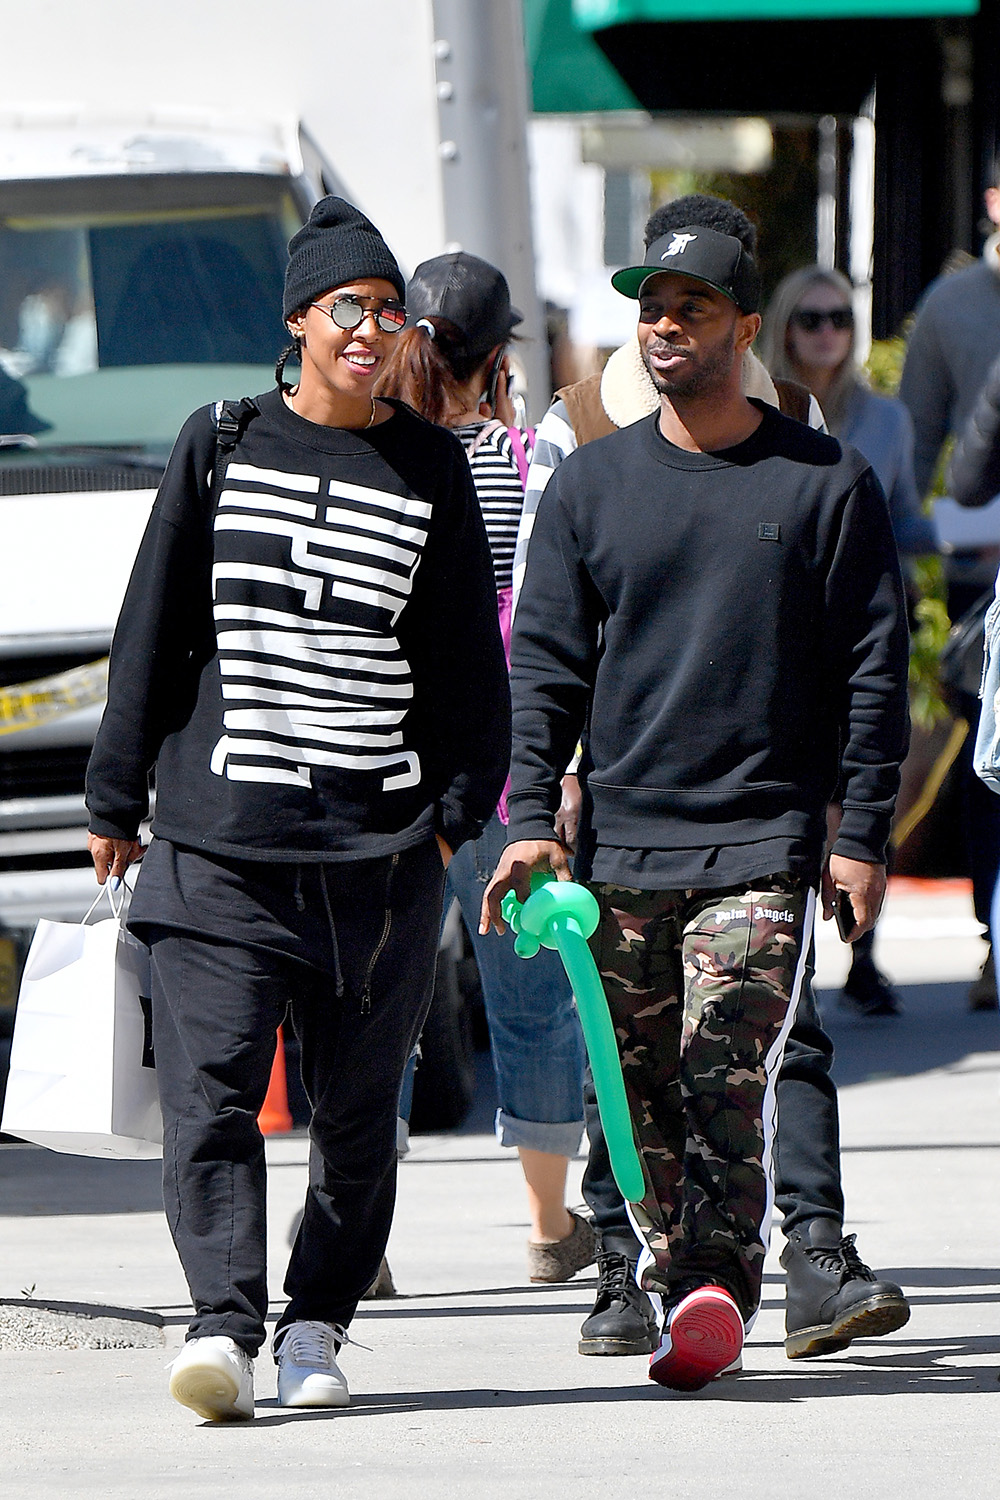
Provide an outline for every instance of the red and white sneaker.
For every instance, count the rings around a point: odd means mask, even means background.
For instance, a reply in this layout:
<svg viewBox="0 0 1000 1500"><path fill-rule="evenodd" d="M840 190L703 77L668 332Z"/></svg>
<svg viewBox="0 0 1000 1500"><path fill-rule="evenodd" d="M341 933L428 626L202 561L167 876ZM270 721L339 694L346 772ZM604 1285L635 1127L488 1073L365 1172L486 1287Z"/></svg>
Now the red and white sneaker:
<svg viewBox="0 0 1000 1500"><path fill-rule="evenodd" d="M649 1378L674 1390L693 1391L702 1388L723 1373L735 1373L740 1369L744 1332L743 1320L735 1301L728 1292L716 1285L706 1285L694 1289L680 1300L669 1312L659 1348L650 1358Z"/></svg>

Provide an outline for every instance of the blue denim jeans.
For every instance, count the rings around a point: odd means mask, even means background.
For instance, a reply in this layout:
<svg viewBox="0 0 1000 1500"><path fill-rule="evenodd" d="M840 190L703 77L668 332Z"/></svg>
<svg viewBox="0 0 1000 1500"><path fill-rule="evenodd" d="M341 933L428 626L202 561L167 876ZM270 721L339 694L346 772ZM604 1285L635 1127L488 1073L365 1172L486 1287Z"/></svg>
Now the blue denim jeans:
<svg viewBox="0 0 1000 1500"><path fill-rule="evenodd" d="M445 891L446 907L452 895L457 898L474 947L481 978L499 1101L496 1126L500 1144L571 1156L579 1149L584 1120L582 1088L585 1056L581 1029L570 988L557 953L544 948L530 961L515 956L511 934L480 936L478 926L482 896L506 842L506 829L495 815L479 840L464 844L450 862Z"/></svg>

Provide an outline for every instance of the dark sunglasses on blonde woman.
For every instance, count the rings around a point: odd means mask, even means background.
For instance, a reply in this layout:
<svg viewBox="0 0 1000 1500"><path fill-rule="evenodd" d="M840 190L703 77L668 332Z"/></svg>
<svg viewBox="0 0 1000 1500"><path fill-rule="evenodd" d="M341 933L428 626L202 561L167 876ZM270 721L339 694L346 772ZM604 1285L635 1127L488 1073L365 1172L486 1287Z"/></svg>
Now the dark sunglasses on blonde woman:
<svg viewBox="0 0 1000 1500"><path fill-rule="evenodd" d="M817 332L827 320L833 329L844 332L853 326L854 319L853 310L847 306L828 310L806 309L797 309L791 316L791 320L805 332Z"/></svg>

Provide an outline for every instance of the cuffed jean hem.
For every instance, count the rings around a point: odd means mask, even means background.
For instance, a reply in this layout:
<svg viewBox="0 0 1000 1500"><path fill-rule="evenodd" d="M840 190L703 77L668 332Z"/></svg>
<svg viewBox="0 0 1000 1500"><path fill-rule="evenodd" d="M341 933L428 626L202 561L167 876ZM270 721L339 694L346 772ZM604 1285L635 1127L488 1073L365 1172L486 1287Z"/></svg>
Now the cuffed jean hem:
<svg viewBox="0 0 1000 1500"><path fill-rule="evenodd" d="M584 1120L565 1122L548 1122L524 1121L498 1108L495 1124L496 1135L501 1147L520 1147L572 1158L578 1154L584 1127Z"/></svg>

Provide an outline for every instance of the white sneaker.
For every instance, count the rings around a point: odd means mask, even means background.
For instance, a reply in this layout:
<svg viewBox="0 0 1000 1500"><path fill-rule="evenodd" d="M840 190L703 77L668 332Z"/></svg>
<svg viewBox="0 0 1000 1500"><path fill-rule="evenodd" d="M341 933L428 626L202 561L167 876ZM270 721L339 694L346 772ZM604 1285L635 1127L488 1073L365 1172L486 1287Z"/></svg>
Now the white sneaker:
<svg viewBox="0 0 1000 1500"><path fill-rule="evenodd" d="M174 1399L206 1420L215 1422L247 1420L254 1417L253 1361L250 1355L228 1336L206 1336L189 1340L170 1366L169 1390Z"/></svg>
<svg viewBox="0 0 1000 1500"><path fill-rule="evenodd" d="M282 1331L275 1350L278 1363L278 1400L281 1405L292 1407L347 1407L350 1401L347 1382L336 1361L336 1354L341 1343L347 1340L343 1329L324 1322L303 1320L291 1323Z"/></svg>

